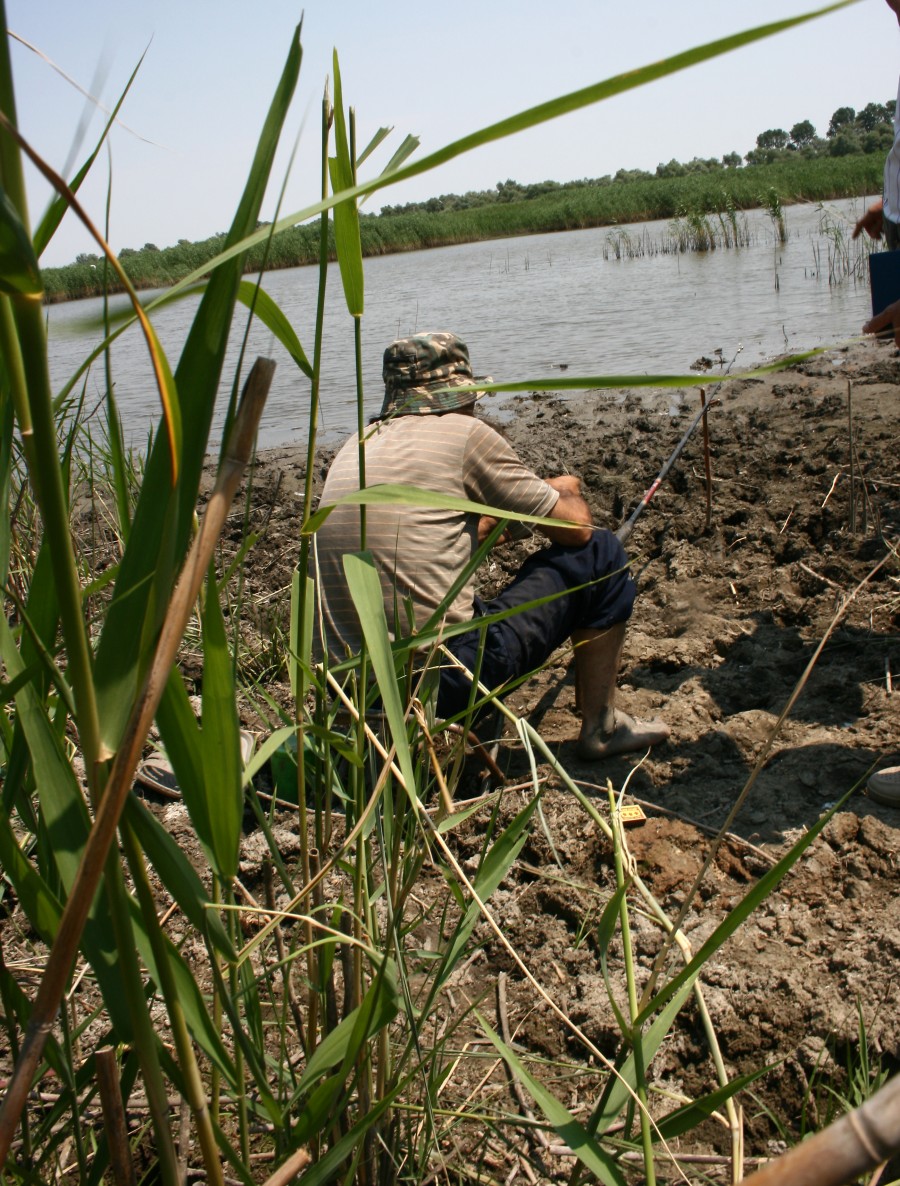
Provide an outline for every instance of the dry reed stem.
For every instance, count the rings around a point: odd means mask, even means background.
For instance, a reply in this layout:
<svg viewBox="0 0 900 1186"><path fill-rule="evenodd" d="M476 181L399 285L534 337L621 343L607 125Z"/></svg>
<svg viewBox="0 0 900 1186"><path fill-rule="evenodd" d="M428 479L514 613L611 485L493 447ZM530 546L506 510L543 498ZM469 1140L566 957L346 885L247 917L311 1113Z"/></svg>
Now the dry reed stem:
<svg viewBox="0 0 900 1186"><path fill-rule="evenodd" d="M287 1186L294 1181L297 1175L311 1163L311 1155L304 1147L297 1151L286 1161L265 1181L264 1186Z"/></svg>
<svg viewBox="0 0 900 1186"><path fill-rule="evenodd" d="M810 1137L745 1180L746 1186L844 1186L859 1175L880 1166L900 1150L900 1076L895 1076L859 1108L848 1113L824 1130Z"/></svg>
<svg viewBox="0 0 900 1186"><path fill-rule="evenodd" d="M96 1051L95 1063L105 1131L108 1144L111 1170L116 1186L134 1186L135 1178L128 1137L127 1125L123 1108L115 1050L107 1046Z"/></svg>
<svg viewBox="0 0 900 1186"><path fill-rule="evenodd" d="M48 957L22 1048L0 1110L0 1165L4 1164L35 1072L59 1006L90 910L147 735L177 656L179 645L248 459L275 368L274 361L258 357L245 383L229 446L199 530L173 594L154 657L142 691L132 712L87 840L77 874Z"/></svg>

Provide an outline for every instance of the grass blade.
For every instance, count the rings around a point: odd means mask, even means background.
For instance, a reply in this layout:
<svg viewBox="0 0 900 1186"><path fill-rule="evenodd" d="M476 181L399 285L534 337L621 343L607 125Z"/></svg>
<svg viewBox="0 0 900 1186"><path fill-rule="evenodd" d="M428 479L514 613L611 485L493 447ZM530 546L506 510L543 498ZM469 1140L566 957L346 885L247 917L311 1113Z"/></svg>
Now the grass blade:
<svg viewBox="0 0 900 1186"><path fill-rule="evenodd" d="M352 554L347 553L343 561L348 588L355 606L397 754L397 760L406 785L407 795L415 795L416 781L407 734L404 707L401 700L386 619L381 584L370 553Z"/></svg>
<svg viewBox="0 0 900 1186"><path fill-rule="evenodd" d="M209 573L202 617L202 634L204 661L202 693L202 717L201 744L203 775L201 786L206 799L206 815L210 822L210 843L216 873L225 884L230 883L237 871L242 816L243 812L241 751L232 662L213 568Z"/></svg>
<svg viewBox="0 0 900 1186"><path fill-rule="evenodd" d="M17 211L4 189L0 188L0 292L9 295L39 296L43 290L39 267L32 243Z"/></svg>
<svg viewBox="0 0 900 1186"><path fill-rule="evenodd" d="M530 1075L519 1058L476 1010L475 1014L483 1030L515 1076L522 1082L561 1139L569 1146L585 1167L607 1186L626 1186L626 1181L615 1162L557 1098Z"/></svg>
<svg viewBox="0 0 900 1186"><path fill-rule="evenodd" d="M334 227L337 256L348 310L354 318L362 317L364 304L364 284L358 210L355 198L348 198L334 208ZM334 112L334 124L337 155L329 160L329 169L333 188L336 193L352 189L355 181L355 169L350 150L343 107L341 81L338 58L336 50L333 57L335 95Z"/></svg>
<svg viewBox="0 0 900 1186"><path fill-rule="evenodd" d="M176 371L178 390L191 391L183 422L184 466L176 495L170 484L171 461L167 443L159 436L149 458L129 540L99 645L95 673L103 736L110 749L116 748L133 702L146 648L160 626L161 610L190 537L193 516L234 305L241 280L240 250L227 268L216 268L195 316ZM228 238L229 244L240 244L257 221L281 131L298 76L301 56L299 41L295 38L267 117L245 189Z"/></svg>

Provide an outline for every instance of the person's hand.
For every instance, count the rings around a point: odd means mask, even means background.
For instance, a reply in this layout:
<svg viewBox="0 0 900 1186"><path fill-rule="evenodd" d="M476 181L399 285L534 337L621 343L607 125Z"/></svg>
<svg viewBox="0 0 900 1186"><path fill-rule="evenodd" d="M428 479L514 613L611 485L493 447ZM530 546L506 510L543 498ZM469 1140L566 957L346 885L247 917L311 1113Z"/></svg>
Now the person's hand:
<svg viewBox="0 0 900 1186"><path fill-rule="evenodd" d="M559 492L560 497L550 512L550 518L562 520L578 525L573 527L542 525L540 529L552 542L570 546L580 546L588 542L592 533L592 518L590 509L581 492L582 484L578 477L566 474L547 479L548 484Z"/></svg>
<svg viewBox="0 0 900 1186"><path fill-rule="evenodd" d="M895 343L900 348L900 299L889 305L880 313L871 318L862 328L863 333L887 336L892 330Z"/></svg>
<svg viewBox="0 0 900 1186"><path fill-rule="evenodd" d="M879 200L871 205L866 212L856 223L851 236L855 241L864 230L872 239L881 239L883 232L883 215L882 202ZM900 5L900 0L896 0L896 4Z"/></svg>
<svg viewBox="0 0 900 1186"><path fill-rule="evenodd" d="M485 541L490 533L497 524L499 520L493 516L485 515L480 515L478 523L478 531L477 533L479 546ZM496 542L498 544L504 541L502 535Z"/></svg>
<svg viewBox="0 0 900 1186"><path fill-rule="evenodd" d="M511 542L517 538L526 538L531 535L531 531L520 521L515 521L515 524L507 527L494 542L494 547ZM483 515L479 517L478 528L478 545L484 543L490 533L499 522L498 518L488 515Z"/></svg>

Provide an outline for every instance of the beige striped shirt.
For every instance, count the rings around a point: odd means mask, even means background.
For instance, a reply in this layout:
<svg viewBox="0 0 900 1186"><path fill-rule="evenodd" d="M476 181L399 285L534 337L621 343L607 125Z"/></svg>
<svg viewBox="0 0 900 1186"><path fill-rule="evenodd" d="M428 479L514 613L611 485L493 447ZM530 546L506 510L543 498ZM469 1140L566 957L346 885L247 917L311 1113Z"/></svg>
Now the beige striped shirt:
<svg viewBox="0 0 900 1186"><path fill-rule="evenodd" d="M558 492L524 466L504 437L470 414L448 413L440 415L401 416L368 429L365 435L366 487L389 483L422 487L503 510L538 516L547 516L559 497ZM478 514L416 506L369 506L366 515L366 546L374 557L380 576L388 625L395 637L410 634L408 603L413 607L416 628L421 628L441 602L477 548ZM335 661L359 650L361 640L359 622L346 585L342 561L345 553L360 551L360 518L358 506L334 509L316 535L316 546L326 642L330 654ZM357 435L341 448L327 476L319 505L325 505L359 489ZM467 621L473 613L474 580L467 581L444 616L447 622Z"/></svg>

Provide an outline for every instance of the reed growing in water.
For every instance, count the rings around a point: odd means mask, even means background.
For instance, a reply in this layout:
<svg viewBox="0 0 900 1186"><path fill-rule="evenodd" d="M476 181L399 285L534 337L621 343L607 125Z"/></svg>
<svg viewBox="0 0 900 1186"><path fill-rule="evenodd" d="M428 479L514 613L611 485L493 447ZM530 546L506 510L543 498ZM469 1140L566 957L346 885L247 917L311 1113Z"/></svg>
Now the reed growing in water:
<svg viewBox="0 0 900 1186"><path fill-rule="evenodd" d="M684 224L681 250L740 245L739 212L769 206L772 193L780 206L801 201L819 201L870 194L880 189L883 160L879 154L807 159L675 177L563 185L527 200L510 200L459 210L359 214L359 235L364 257L521 235L638 223L643 221L712 216L711 226L700 235ZM216 236L204 241L123 251L119 261L137 289L165 287L203 269L222 250L224 236ZM314 224L286 228L264 248L261 244L247 250L244 271L259 272L264 265L269 269L316 265L319 257L320 233ZM53 301L100 295L104 291L100 256L84 256L77 263L44 270L45 300ZM337 258L333 230L329 225L328 258ZM122 291L114 279L109 291ZM706 234L706 247L688 245L701 243Z"/></svg>

